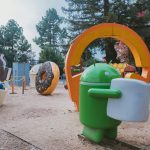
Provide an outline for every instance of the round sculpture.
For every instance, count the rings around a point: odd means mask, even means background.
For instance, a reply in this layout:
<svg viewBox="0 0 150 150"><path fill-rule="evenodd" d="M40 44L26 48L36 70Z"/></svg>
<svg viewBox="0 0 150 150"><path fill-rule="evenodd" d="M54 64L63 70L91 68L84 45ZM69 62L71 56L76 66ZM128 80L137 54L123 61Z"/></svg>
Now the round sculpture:
<svg viewBox="0 0 150 150"><path fill-rule="evenodd" d="M42 64L38 64L34 65L31 69L29 74L30 78L30 88L35 88L35 82L37 74L39 69Z"/></svg>
<svg viewBox="0 0 150 150"><path fill-rule="evenodd" d="M40 67L37 74L36 79L36 89L40 94L45 95L50 95L55 89L57 85L59 80L60 72L58 67L55 63L48 61L44 63L40 66Z"/></svg>

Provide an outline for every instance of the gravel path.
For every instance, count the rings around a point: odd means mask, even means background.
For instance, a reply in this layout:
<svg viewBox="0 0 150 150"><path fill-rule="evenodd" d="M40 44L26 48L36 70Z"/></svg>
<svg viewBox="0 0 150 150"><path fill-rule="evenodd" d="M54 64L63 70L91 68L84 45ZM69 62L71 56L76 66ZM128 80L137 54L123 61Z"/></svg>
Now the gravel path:
<svg viewBox="0 0 150 150"><path fill-rule="evenodd" d="M8 93L7 100L6 98L4 105L0 109L0 129L3 129L31 143L44 150L105 150L109 150L109 148L105 148L101 146L85 141L83 142L77 135L82 132L82 126L79 121L79 114L75 110L75 108L69 97L68 92L64 89L62 84L60 83L54 93L50 96L43 96L38 94L34 89L30 89L26 90L24 95L22 95L21 87L14 90L18 93L13 95ZM136 146L139 146L148 150L150 150L150 118L149 121L145 123L122 123L119 129L118 139L120 140Z"/></svg>
<svg viewBox="0 0 150 150"><path fill-rule="evenodd" d="M13 135L3 130L0 130L0 150L14 150L12 149L17 150L39 150L41 149L37 148L33 145Z"/></svg>

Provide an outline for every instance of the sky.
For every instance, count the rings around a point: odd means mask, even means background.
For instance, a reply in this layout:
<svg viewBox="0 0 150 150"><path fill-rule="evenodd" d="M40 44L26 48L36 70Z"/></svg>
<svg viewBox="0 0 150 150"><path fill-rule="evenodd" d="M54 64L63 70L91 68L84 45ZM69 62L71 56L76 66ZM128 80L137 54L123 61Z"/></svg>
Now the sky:
<svg viewBox="0 0 150 150"><path fill-rule="evenodd" d="M36 59L38 59L40 48L33 42L33 38L36 36L38 36L35 25L41 20L42 16L45 16L46 10L48 10L50 8L55 8L60 16L64 15L61 10L62 5L63 6L66 6L66 4L65 0L0 0L0 25L6 25L7 21L10 19L14 19L22 28L23 26L23 31L26 38L32 45L32 48L33 50L36 54Z"/></svg>

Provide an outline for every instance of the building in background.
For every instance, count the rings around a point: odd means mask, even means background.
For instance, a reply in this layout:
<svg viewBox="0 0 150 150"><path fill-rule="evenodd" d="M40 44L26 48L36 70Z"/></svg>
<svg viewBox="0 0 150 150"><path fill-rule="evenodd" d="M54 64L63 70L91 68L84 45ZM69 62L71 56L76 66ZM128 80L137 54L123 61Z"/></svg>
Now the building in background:
<svg viewBox="0 0 150 150"><path fill-rule="evenodd" d="M19 63L15 62L14 64L13 62L13 76L14 84L17 86L22 86L22 81L24 77L26 81L26 85L29 85L30 79L29 78L30 64L28 63Z"/></svg>

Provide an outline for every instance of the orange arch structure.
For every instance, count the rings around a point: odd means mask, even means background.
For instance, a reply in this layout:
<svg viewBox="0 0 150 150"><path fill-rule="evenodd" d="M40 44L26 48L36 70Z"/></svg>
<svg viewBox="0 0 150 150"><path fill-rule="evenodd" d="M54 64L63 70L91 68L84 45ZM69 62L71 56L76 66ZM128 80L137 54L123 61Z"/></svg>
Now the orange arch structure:
<svg viewBox="0 0 150 150"><path fill-rule="evenodd" d="M98 38L106 38L110 37L121 41L125 43L130 49L134 57L135 61L137 67L142 67L142 72L141 76L137 74L133 73L131 74L127 74L127 76L125 77L132 78L142 80L146 82L150 82L150 54L147 47L144 42L138 34L126 26L114 23L105 23L97 25L96 25L88 29L82 33L72 42L66 57L65 66L65 70L67 83L69 94L72 100L76 105L78 109L79 101L79 83L81 74L80 74L73 76L71 74L71 66L73 66L79 64L82 54L87 46L93 41Z"/></svg>

